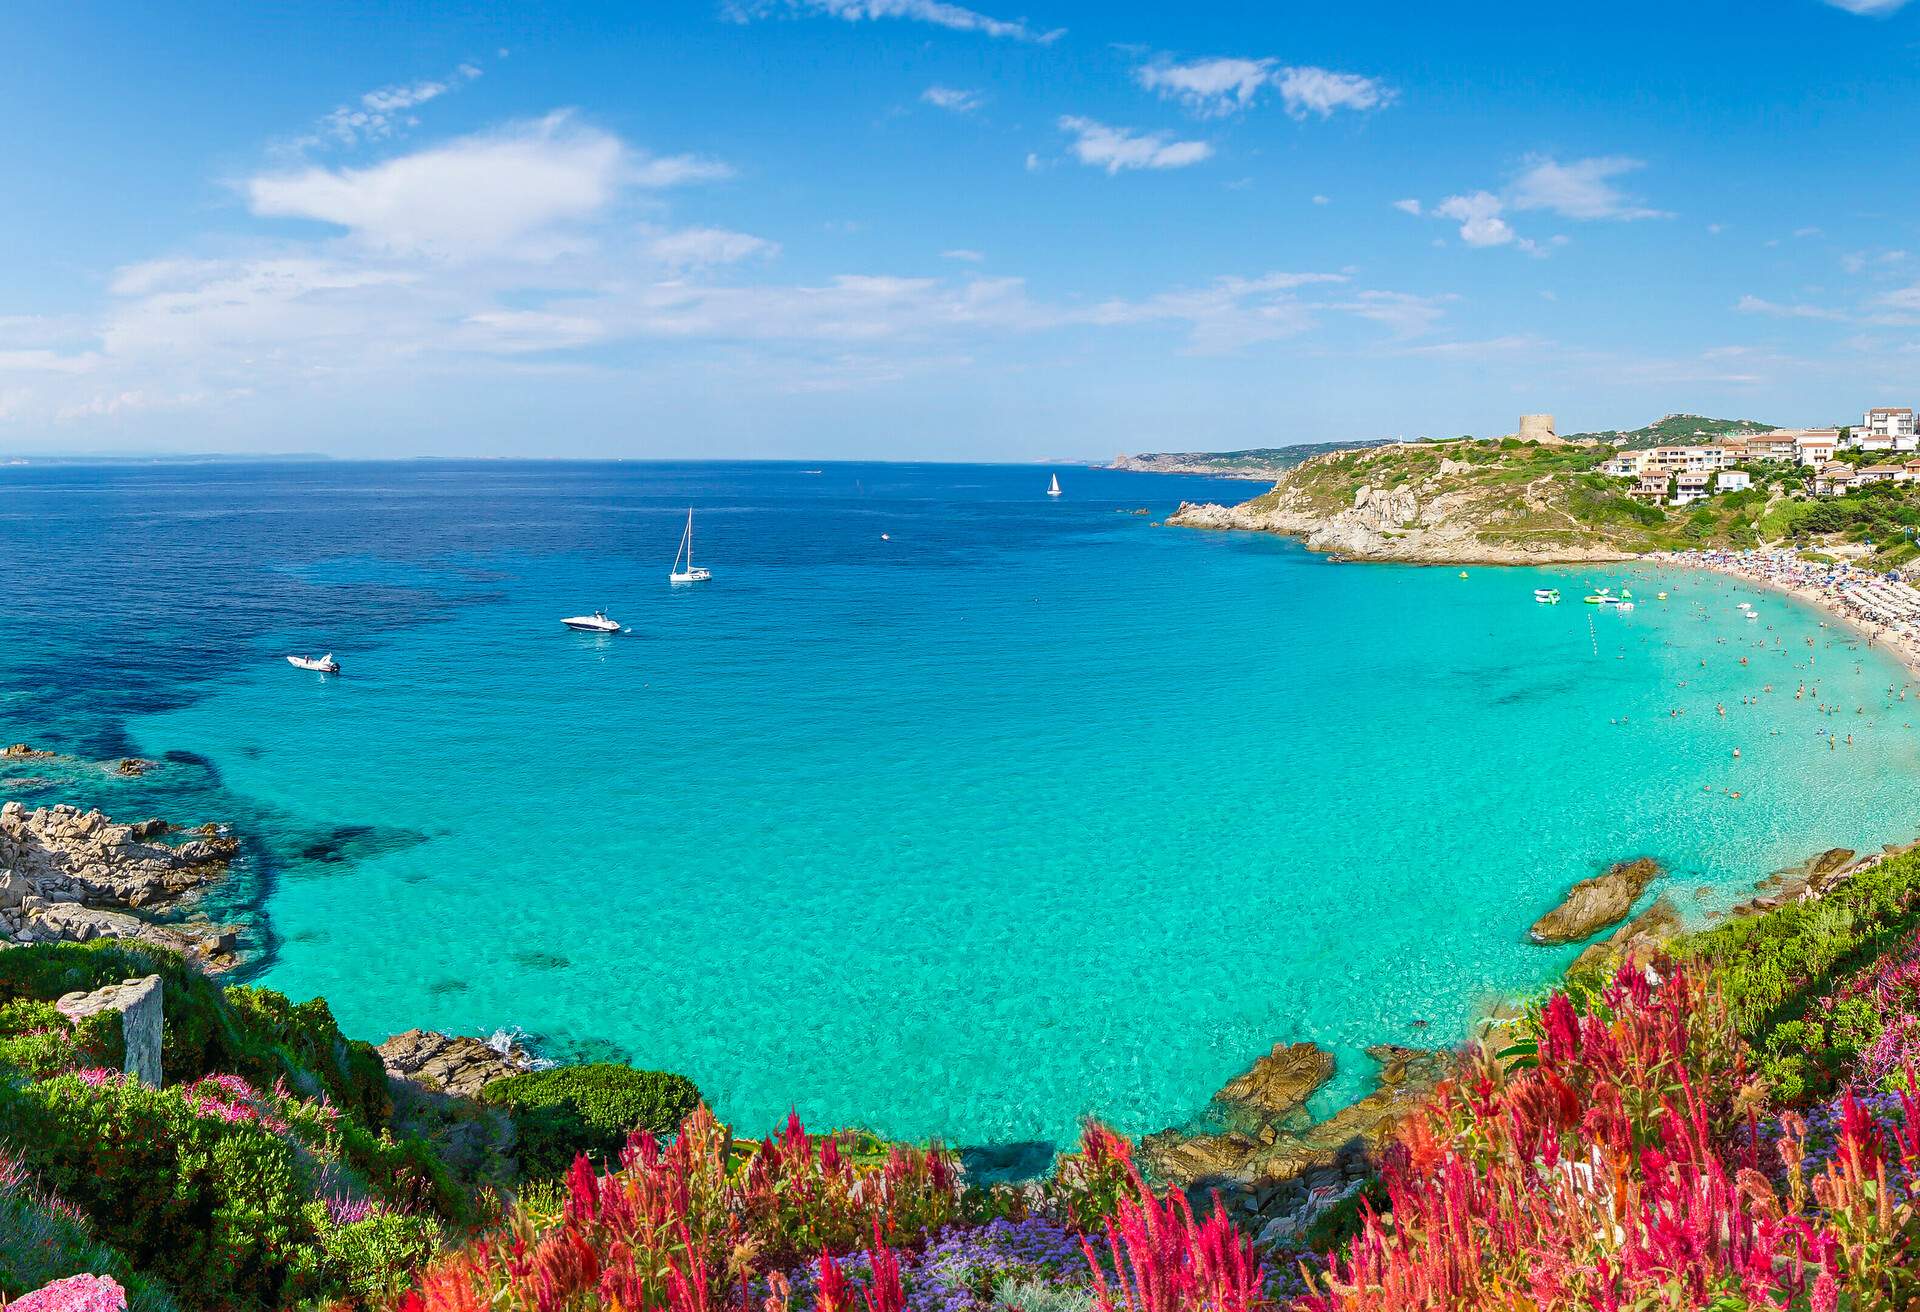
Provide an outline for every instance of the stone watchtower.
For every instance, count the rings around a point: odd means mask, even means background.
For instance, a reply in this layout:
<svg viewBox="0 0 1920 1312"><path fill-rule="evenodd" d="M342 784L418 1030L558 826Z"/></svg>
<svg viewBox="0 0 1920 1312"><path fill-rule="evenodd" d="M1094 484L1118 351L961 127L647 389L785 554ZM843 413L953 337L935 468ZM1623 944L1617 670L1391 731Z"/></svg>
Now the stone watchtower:
<svg viewBox="0 0 1920 1312"><path fill-rule="evenodd" d="M1517 436L1520 440L1549 443L1557 443L1558 439L1553 414L1523 414L1520 418Z"/></svg>

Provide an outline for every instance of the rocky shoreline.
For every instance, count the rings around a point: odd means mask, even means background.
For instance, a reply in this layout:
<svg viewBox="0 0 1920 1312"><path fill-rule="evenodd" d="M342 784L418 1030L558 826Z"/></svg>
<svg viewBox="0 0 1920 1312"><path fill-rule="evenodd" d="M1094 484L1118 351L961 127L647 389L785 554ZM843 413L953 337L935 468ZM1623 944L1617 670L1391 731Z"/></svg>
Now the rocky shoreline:
<svg viewBox="0 0 1920 1312"><path fill-rule="evenodd" d="M185 913L199 894L225 876L239 846L235 838L210 825L178 845L163 840L174 828L159 819L119 825L98 811L60 805L30 810L17 800L0 805L0 944L85 942L100 938L128 939L178 951L215 975L238 965L238 928ZM180 919L154 920L155 914L182 915Z"/></svg>
<svg viewBox="0 0 1920 1312"><path fill-rule="evenodd" d="M1232 506L1185 502L1164 523L1175 527L1260 532L1295 538L1310 550L1344 560L1446 565L1529 565L1615 562L1636 559L1636 554L1609 548L1559 545L1499 546L1484 542L1470 524L1446 519L1443 505L1422 503L1411 491L1361 487L1351 507L1329 515L1311 507L1262 498Z"/></svg>

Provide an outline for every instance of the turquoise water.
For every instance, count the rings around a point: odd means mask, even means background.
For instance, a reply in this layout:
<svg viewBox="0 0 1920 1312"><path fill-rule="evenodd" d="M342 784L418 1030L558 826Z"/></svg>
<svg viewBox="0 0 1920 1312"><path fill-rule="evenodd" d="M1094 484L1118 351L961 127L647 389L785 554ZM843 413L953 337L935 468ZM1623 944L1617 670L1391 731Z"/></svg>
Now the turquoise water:
<svg viewBox="0 0 1920 1312"><path fill-rule="evenodd" d="M1482 1003L1544 982L1574 951L1529 947L1523 933L1569 883L1618 858L1651 852L1673 867L1666 887L1689 914L1704 914L1816 849L1912 839L1917 735L1899 668L1794 603L1707 574L1335 566L1277 539L1168 529L1118 510L1252 488L1074 470L1057 505L1031 467L613 468L554 492L538 467L444 471L427 491L377 465L257 515L193 541L214 560L227 534L258 555L226 564L259 619L118 721L132 751L213 776L204 800L276 834L258 857L266 983L298 997L325 994L349 1033L524 1027L556 1056L606 1055L686 1072L743 1129L762 1131L786 1113L965 1143L1063 1141L1088 1112L1136 1133L1183 1121L1275 1040L1318 1040L1341 1064L1327 1103L1365 1087L1368 1044L1458 1039ZM691 489L711 584L672 590L664 576ZM603 604L633 632L606 639L566 633L555 620ZM1578 605L1588 582L1630 583L1643 602L1628 615ZM332 646L348 669L332 680L291 671L278 653ZM322 502L388 517L355 539L345 520L301 524ZM203 597L156 604L188 633ZM1545 582L1569 592L1558 608L1530 601Z"/></svg>

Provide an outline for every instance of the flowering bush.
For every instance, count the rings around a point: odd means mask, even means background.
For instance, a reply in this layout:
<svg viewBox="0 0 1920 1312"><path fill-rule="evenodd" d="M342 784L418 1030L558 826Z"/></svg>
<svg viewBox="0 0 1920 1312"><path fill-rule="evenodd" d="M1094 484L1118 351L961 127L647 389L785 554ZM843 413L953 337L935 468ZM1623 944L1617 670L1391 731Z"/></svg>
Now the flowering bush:
<svg viewBox="0 0 1920 1312"><path fill-rule="evenodd" d="M959 1217L962 1193L956 1165L946 1152L893 1146L880 1162L858 1162L842 1152L837 1136L810 1136L794 1117L780 1137L763 1140L739 1161L733 1135L702 1105L686 1118L672 1142L664 1147L650 1134L635 1136L618 1171L598 1174L584 1156L575 1160L560 1215L547 1222L521 1210L508 1230L432 1268L403 1306L421 1312L611 1306L693 1310L719 1306L757 1277L775 1273L767 1298L781 1304L790 1290L782 1272L802 1262L866 1247L881 1257L875 1271L889 1270L889 1248L914 1243ZM842 1271L830 1263L821 1267L819 1298L831 1303L841 1292Z"/></svg>
<svg viewBox="0 0 1920 1312"><path fill-rule="evenodd" d="M1626 970L1582 1012L1565 992L1556 994L1532 1021L1526 1039L1499 1058L1483 1058L1457 1083L1442 1086L1389 1151L1383 1172L1391 1216L1369 1215L1360 1234L1301 1303L1304 1312L1383 1312L1440 1307L1634 1308L1781 1307L1800 1297L1829 1312L1843 1292L1854 1312L1905 1309L1920 1292L1913 1279L1920 1221L1908 1180L1920 1162L1920 1098L1909 1092L1896 1127L1888 1133L1848 1094L1843 1099L1832 1159L1811 1172L1804 1124L1789 1116L1773 1164L1761 1159L1755 1106L1760 1086L1750 1082L1728 1010L1716 992L1685 972L1664 983ZM1762 1168L1783 1168L1780 1188Z"/></svg>
<svg viewBox="0 0 1920 1312"><path fill-rule="evenodd" d="M120 1284L110 1277L90 1274L80 1274L53 1282L6 1305L13 1312L127 1312L127 1294Z"/></svg>

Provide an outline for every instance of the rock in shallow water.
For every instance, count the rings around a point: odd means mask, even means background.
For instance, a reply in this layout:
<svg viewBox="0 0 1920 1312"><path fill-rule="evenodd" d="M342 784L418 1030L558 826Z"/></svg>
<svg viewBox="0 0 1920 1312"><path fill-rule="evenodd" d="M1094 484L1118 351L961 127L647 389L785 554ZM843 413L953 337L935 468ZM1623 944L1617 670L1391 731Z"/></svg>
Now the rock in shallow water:
<svg viewBox="0 0 1920 1312"><path fill-rule="evenodd" d="M1230 1108L1245 1109L1273 1121L1284 1118L1301 1109L1311 1094L1332 1077L1334 1070L1334 1056L1310 1043L1276 1044L1269 1054L1258 1059L1249 1070L1228 1083L1216 1096L1216 1100Z"/></svg>
<svg viewBox="0 0 1920 1312"><path fill-rule="evenodd" d="M1560 905L1535 922L1528 933L1533 942L1544 945L1556 945L1577 942L1625 918L1640 895L1662 872L1660 864L1648 856L1618 863L1600 875L1580 881L1572 887Z"/></svg>

